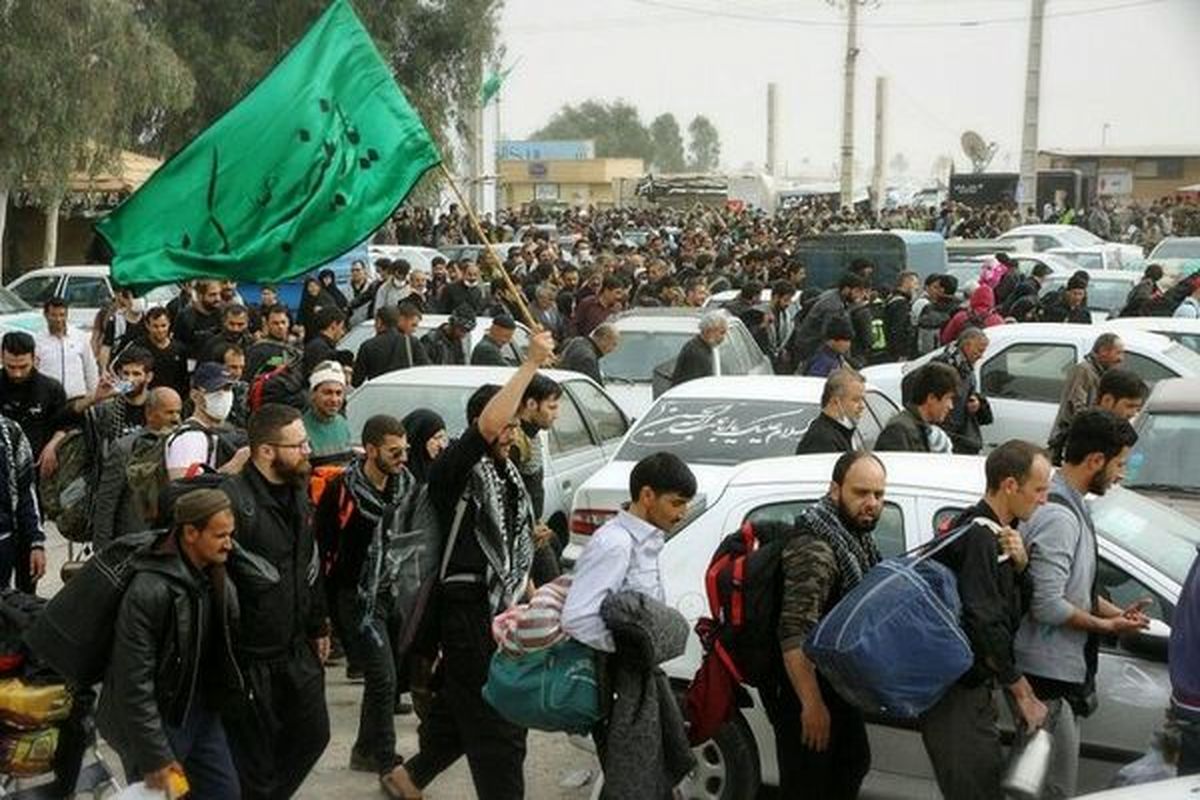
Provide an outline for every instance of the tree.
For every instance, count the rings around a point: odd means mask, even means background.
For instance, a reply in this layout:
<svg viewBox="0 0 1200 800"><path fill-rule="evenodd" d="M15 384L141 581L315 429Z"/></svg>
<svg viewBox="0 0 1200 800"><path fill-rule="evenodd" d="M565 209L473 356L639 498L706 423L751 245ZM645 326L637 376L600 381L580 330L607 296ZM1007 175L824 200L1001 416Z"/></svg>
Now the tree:
<svg viewBox="0 0 1200 800"><path fill-rule="evenodd" d="M680 127L674 115L668 112L660 115L654 119L650 126L650 134L653 146L653 164L659 170L665 172L682 172L685 168L685 152Z"/></svg>
<svg viewBox="0 0 1200 800"><path fill-rule="evenodd" d="M689 168L698 172L708 172L714 170L718 166L720 155L720 146L719 135L715 127L708 118L702 115L697 115L688 126L690 159Z"/></svg>
<svg viewBox="0 0 1200 800"><path fill-rule="evenodd" d="M647 162L653 161L655 152L650 133L642 123L636 108L622 100L610 103L594 100L587 100L577 106L565 105L550 119L546 126L532 134L532 139L591 139L595 141L596 156L601 158L618 157L640 158Z"/></svg>
<svg viewBox="0 0 1200 800"><path fill-rule="evenodd" d="M902 152L897 152L891 159L889 163L889 171L894 176L905 176L908 174L909 162Z"/></svg>
<svg viewBox="0 0 1200 800"><path fill-rule="evenodd" d="M20 187L48 210L47 254L52 262L57 226L57 206L66 194L69 177L76 172L91 174L116 165L122 150L137 143L135 120L152 120L186 107L191 102L193 83L187 69L154 31L140 20L132 0L95 0L85 3L63 3L40 0L11 0L0 5L0 114L0 241L2 237L9 194Z"/></svg>

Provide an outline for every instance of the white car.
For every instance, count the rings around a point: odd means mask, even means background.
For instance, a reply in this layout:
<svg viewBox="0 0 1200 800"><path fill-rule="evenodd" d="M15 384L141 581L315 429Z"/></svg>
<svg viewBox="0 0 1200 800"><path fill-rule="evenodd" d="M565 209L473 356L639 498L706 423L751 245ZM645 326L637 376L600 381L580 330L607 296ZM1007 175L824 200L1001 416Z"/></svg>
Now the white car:
<svg viewBox="0 0 1200 800"><path fill-rule="evenodd" d="M545 457L545 496L544 519L565 543L567 535L567 517L576 488L601 467L616 450L629 425L627 418L602 388L585 375L573 371L541 370L543 374L560 383L564 390L558 419L552 430L540 433ZM367 419L376 414L386 413L400 419L417 408L429 409L441 415L451 438L460 435L466 426L466 404L472 393L484 384L504 385L515 371L511 367L426 366L394 371L368 381L353 391L347 399L346 414L353 436L357 440Z"/></svg>
<svg viewBox="0 0 1200 800"><path fill-rule="evenodd" d="M982 428L986 450L1012 438L1019 438L1038 443L1047 442L1059 406L1067 372L1090 352L1097 337L1110 329L1102 325L1087 325L1063 323L1022 323L987 327L988 347L975 368L977 384L990 403L995 421ZM1126 351L1123 367L1133 370L1151 385L1164 377L1200 377L1200 355L1184 346L1156 334L1131 330L1120 332ZM867 380L895 402L901 403L901 383L905 374L928 362L944 348L912 361L871 366L862 371Z"/></svg>
<svg viewBox="0 0 1200 800"><path fill-rule="evenodd" d="M1145 331L1161 335L1200 354L1200 320L1196 319L1152 316L1150 317L1129 317L1109 319L1104 323L1104 327L1120 332L1131 330Z"/></svg>
<svg viewBox="0 0 1200 800"><path fill-rule="evenodd" d="M1081 791L1105 788L1117 766L1139 757L1162 722L1170 694L1165 649L1174 606L1200 540L1200 524L1131 491L1115 487L1102 497L1088 499L1099 537L1098 591L1117 604L1129 604L1139 597L1150 597L1151 630L1135 636L1103 641L1098 676L1099 709L1082 724ZM826 494L836 454L764 459L741 466L703 512L670 535L659 562L667 601L691 622L709 615L703 575L720 540L749 520L791 520L801 509ZM874 535L884 557L898 555L930 539L940 523L979 500L985 486L983 457L879 452L888 472L885 505ZM697 750L699 765L683 795L690 798L752 798L761 784L776 785L778 774L773 732L754 690L740 689L738 716ZM873 770L862 793L872 796L927 798L938 796L917 730L869 719ZM684 655L663 666L668 675L681 689L694 675L703 654L697 636L690 635ZM1002 724L1010 719L1004 710Z"/></svg>
<svg viewBox="0 0 1200 800"><path fill-rule="evenodd" d="M630 417L637 418L644 414L656 396L666 389L675 360L687 341L697 335L701 311L696 309L658 308L637 308L618 315L610 320L620 333L621 339L618 349L600 359L600 366L608 391ZM771 375L773 370L770 362L741 320L729 315L727 337L714 353L715 374L719 376L732 375Z"/></svg>
<svg viewBox="0 0 1200 800"><path fill-rule="evenodd" d="M1114 270L1094 269L1084 269L1088 276L1089 281L1086 295L1087 307L1091 313L1093 322L1102 322L1115 317L1124 307L1130 293L1141 277L1138 273ZM1041 295L1064 288L1071 276L1059 273L1047 276L1042 286Z"/></svg>
<svg viewBox="0 0 1200 800"><path fill-rule="evenodd" d="M46 301L53 297L62 297L68 303L68 319L70 324L85 330L91 330L97 313L112 300L115 294L109 265L50 266L27 271L8 285L10 290L39 312ZM165 285L153 289L145 295L148 306L165 306L179 292L175 285Z"/></svg>
<svg viewBox="0 0 1200 800"><path fill-rule="evenodd" d="M1200 775L1192 775L1186 777L1135 785L1078 796L1076 800L1194 800L1200 793Z"/></svg>
<svg viewBox="0 0 1200 800"><path fill-rule="evenodd" d="M1200 269L1200 237L1168 237L1159 242L1146 259L1147 263L1156 263L1162 266L1167 276L1174 280L1181 276L1188 275Z"/></svg>
<svg viewBox="0 0 1200 800"><path fill-rule="evenodd" d="M1145 263L1144 257L1140 253L1135 257L1132 252L1124 249L1125 245L1110 243L1088 247L1054 247L1045 252L1063 257L1075 263L1081 268L1089 270L1119 270L1140 272Z"/></svg>
<svg viewBox="0 0 1200 800"><path fill-rule="evenodd" d="M371 274L373 274L375 261L382 258L393 260L403 259L408 262L411 269L424 271L427 275L431 273L433 259L438 257L445 258L443 254L435 249L427 247L403 245L369 245L368 250Z"/></svg>
<svg viewBox="0 0 1200 800"><path fill-rule="evenodd" d="M629 475L637 461L658 451L672 452L686 462L698 480L698 492L690 513L696 513L709 498L715 498L737 466L750 459L793 454L810 423L821 413L820 401L826 379L794 376L750 376L696 379L665 392L633 426L610 461L577 490L570 520L571 543L564 555L564 562L573 562L594 531L615 514L629 498ZM866 406L855 435L859 447L870 447L897 406L875 388L867 386Z"/></svg>
<svg viewBox="0 0 1200 800"><path fill-rule="evenodd" d="M1109 242L1079 226L1051 224L1031 224L1013 228L997 237L998 242L1014 242L1020 247L1027 246L1033 252L1042 252L1056 248L1070 249L1103 247L1120 254L1118 263L1139 263L1143 258L1142 247L1135 245Z"/></svg>
<svg viewBox="0 0 1200 800"><path fill-rule="evenodd" d="M374 320L366 320L352 327L338 343L338 349L348 351L356 355L362 344L375 335ZM501 351L514 366L519 364L528 348L530 332L523 322L518 322L512 341ZM490 327L490 320L487 316L476 317L476 324L466 339L465 363L469 363L471 353ZM423 314L415 334L416 338L420 338L449 320L451 316L440 314Z"/></svg>

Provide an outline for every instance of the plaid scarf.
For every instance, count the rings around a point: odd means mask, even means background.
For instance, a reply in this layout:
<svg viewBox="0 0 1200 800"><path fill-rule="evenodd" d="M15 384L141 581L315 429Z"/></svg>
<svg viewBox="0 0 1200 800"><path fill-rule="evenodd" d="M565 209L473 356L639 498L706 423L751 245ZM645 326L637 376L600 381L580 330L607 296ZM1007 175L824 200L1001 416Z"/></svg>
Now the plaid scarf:
<svg viewBox="0 0 1200 800"><path fill-rule="evenodd" d="M867 571L882 559L870 532L849 532L841 519L838 507L827 495L804 511L799 519L810 533L828 544L833 551L838 567L843 594L850 591L860 582Z"/></svg>
<svg viewBox="0 0 1200 800"><path fill-rule="evenodd" d="M487 564L486 584L493 613L503 612L523 595L533 559L533 539L534 520L532 504L518 470L511 460L505 459L499 468L492 457L483 457L472 470L466 496L475 502L477 509L475 524L477 541ZM509 512L508 492L516 492L515 514Z"/></svg>
<svg viewBox="0 0 1200 800"><path fill-rule="evenodd" d="M348 465L343 474L344 485L353 497L357 513L373 525L378 523L386 507L398 503L412 485L412 475L406 469L390 479L381 493L366 476L364 468L366 456L359 456Z"/></svg>

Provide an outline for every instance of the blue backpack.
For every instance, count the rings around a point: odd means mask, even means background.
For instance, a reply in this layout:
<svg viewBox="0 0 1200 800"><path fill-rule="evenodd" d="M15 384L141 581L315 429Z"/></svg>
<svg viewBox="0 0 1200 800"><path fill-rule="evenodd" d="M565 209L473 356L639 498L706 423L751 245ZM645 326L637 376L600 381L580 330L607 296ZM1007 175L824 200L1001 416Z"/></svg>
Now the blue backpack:
<svg viewBox="0 0 1200 800"><path fill-rule="evenodd" d="M865 712L896 718L916 718L935 704L945 691L972 666L974 659L970 644L960 626L961 606L954 571L930 557L956 540L976 523L995 525L989 520L978 518L948 533L918 556L910 553L884 560L869 571L854 589L842 598L811 632L804 646L806 654L843 699Z"/></svg>

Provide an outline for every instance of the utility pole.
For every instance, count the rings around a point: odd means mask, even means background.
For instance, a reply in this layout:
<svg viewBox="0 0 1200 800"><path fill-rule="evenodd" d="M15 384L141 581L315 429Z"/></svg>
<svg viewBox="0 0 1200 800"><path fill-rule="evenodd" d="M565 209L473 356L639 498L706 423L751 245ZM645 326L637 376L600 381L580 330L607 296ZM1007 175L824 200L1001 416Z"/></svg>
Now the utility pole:
<svg viewBox="0 0 1200 800"><path fill-rule="evenodd" d="M777 96L777 85L773 82L769 82L767 86L767 114L766 173L775 178L777 169L777 146L778 140L776 127L778 123Z"/></svg>
<svg viewBox="0 0 1200 800"><path fill-rule="evenodd" d="M841 150L840 199L843 206L851 205L853 201L854 167L854 120L855 70L858 51L857 44L858 12L859 0L847 0L847 34L844 69L842 139Z"/></svg>
<svg viewBox="0 0 1200 800"><path fill-rule="evenodd" d="M1037 162L1041 61L1042 52L1044 15L1046 0L1031 0L1031 10L1028 45L1020 165L1020 203L1026 207L1033 206L1036 214L1041 212L1037 207Z"/></svg>
<svg viewBox="0 0 1200 800"><path fill-rule="evenodd" d="M880 76L876 77L875 93L874 163L872 186L873 190L873 211L878 214L883 205L886 188L885 151L886 97L886 77Z"/></svg>

